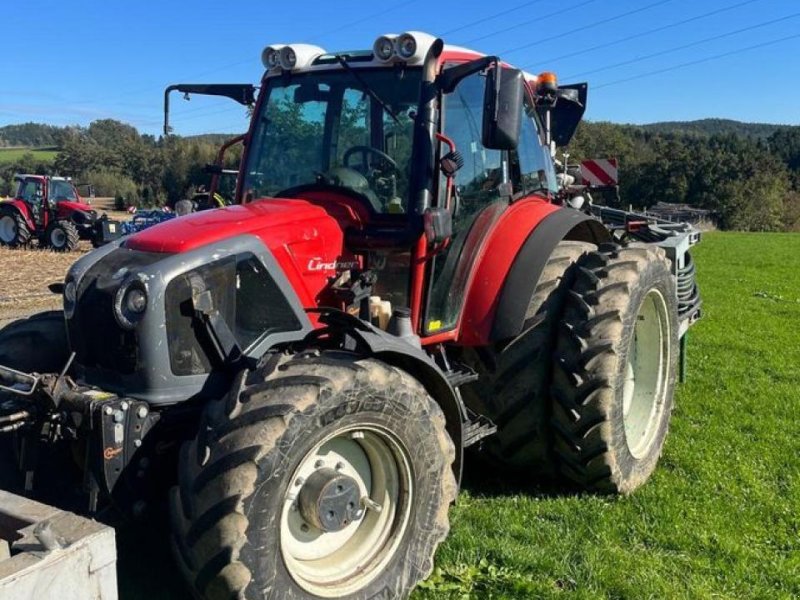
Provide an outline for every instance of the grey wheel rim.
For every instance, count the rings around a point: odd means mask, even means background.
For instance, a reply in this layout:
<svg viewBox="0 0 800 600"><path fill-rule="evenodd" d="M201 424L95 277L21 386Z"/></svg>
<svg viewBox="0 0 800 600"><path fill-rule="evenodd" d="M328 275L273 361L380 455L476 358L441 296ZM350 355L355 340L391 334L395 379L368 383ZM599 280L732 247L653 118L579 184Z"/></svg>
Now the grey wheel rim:
<svg viewBox="0 0 800 600"><path fill-rule="evenodd" d="M623 397L623 419L626 442L629 450L635 458L640 459L648 454L656 440L664 414L668 390L669 367L671 363L670 329L672 325L665 300L660 291L653 289L647 293L637 313L633 334L628 351L624 374Z"/></svg>
<svg viewBox="0 0 800 600"><path fill-rule="evenodd" d="M60 227L56 227L51 231L50 238L51 245L55 248L63 248L67 242L67 238L66 234Z"/></svg>
<svg viewBox="0 0 800 600"><path fill-rule="evenodd" d="M13 243L17 235L17 225L15 219L9 215L0 216L0 242L7 244Z"/></svg>
<svg viewBox="0 0 800 600"><path fill-rule="evenodd" d="M327 437L307 453L294 473L284 500L280 524L280 545L283 561L289 573L296 583L307 592L325 598L334 598L354 593L365 588L378 576L396 551L409 524L414 495L410 453L387 429L371 425L344 428ZM304 487L316 470L331 469L353 478L361 492L361 515L339 531L327 534L304 520L297 503Z"/></svg>

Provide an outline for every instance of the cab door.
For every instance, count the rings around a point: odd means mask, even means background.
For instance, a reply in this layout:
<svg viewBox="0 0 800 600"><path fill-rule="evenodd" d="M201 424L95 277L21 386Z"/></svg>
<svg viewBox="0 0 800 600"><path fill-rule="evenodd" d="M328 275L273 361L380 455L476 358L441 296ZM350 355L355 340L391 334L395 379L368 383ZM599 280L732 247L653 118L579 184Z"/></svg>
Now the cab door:
<svg viewBox="0 0 800 600"><path fill-rule="evenodd" d="M424 337L454 330L458 325L470 279L483 246L512 202L549 202L557 187L553 162L542 138L534 105L527 95L523 104L519 144L515 150L502 151L485 148L481 140L481 123L484 99L484 75L477 73L462 81L451 94L443 98L442 131L453 142L464 158L464 165L455 175L456 202L452 204L453 235L448 247L434 258L430 267L426 309L421 329Z"/></svg>

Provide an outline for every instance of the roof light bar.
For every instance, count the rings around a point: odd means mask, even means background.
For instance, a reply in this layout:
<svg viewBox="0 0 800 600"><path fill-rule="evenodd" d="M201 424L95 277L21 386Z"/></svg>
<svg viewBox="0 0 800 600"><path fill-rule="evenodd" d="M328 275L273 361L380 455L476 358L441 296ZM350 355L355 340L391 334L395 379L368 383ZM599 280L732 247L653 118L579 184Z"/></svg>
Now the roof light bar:
<svg viewBox="0 0 800 600"><path fill-rule="evenodd" d="M431 45L436 41L436 37L423 32L410 31L399 35L395 34L385 34L377 38L373 45L373 51L375 58L383 62L398 62L418 63L422 61Z"/></svg>
<svg viewBox="0 0 800 600"><path fill-rule="evenodd" d="M318 57L326 53L324 49L315 45L303 44L291 44L287 45L279 44L273 44L265 48L262 52L262 62L264 66L268 71L280 69L287 70L291 70L305 67L309 65Z"/></svg>

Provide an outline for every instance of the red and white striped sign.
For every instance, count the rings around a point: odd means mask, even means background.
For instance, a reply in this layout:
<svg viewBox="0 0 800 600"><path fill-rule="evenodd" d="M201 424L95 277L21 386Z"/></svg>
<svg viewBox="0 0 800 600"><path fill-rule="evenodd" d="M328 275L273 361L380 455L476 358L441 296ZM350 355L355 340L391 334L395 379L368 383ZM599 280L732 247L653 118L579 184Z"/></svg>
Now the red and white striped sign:
<svg viewBox="0 0 800 600"><path fill-rule="evenodd" d="M614 186L618 185L618 165L616 159L592 159L581 162L581 172L584 185L595 186Z"/></svg>

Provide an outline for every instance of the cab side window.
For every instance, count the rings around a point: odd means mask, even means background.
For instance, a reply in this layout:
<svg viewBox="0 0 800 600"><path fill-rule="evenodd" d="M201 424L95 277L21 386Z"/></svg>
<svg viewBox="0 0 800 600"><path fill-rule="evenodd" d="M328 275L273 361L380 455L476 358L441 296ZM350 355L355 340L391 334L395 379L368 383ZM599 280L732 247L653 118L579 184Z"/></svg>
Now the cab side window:
<svg viewBox="0 0 800 600"><path fill-rule="evenodd" d="M510 170L515 195L525 195L540 191L557 192L554 167L547 148L542 142L539 133L538 118L532 105L526 96L523 110L522 121L518 148L510 153Z"/></svg>

